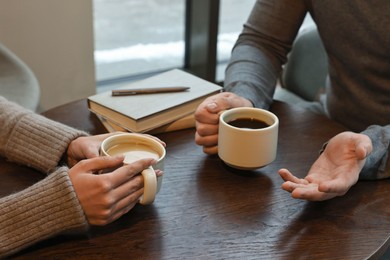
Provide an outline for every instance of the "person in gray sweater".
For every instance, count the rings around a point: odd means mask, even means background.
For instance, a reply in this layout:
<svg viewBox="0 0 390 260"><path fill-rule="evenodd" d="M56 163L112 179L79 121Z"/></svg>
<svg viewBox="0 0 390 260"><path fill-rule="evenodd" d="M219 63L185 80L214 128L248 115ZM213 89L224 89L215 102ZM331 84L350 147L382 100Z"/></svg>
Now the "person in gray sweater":
<svg viewBox="0 0 390 260"><path fill-rule="evenodd" d="M233 49L230 62L226 70L224 85L225 92L210 97L200 104L195 113L196 123L195 142L203 147L204 152L208 154L217 154L218 130L218 113L222 110L244 106L268 109L272 102L276 84L283 65L287 60L287 55L307 13L311 15L316 24L328 56L328 74L325 98L321 105L325 114L330 118L345 125L350 131L341 133L330 140L316 162L315 162L304 179L296 178L288 169L281 169L279 173L284 181L282 188L291 193L294 198L310 200L323 200L344 195L359 179L382 179L390 176L389 148L390 138L390 15L390 2L383 0L368 2L364 0L317 1L313 0L257 0L242 32Z"/></svg>
<svg viewBox="0 0 390 260"><path fill-rule="evenodd" d="M105 225L114 221L134 207L143 193L143 178L139 173L144 169L155 163L154 159L144 159L122 167L124 156L110 157L99 156L99 148L103 139L112 134L106 134L90 136L85 132L77 130L46 118L5 99L0 96L0 155L10 161L37 169L48 176L42 180L22 191L0 198L0 258L10 255L39 241L61 233L86 232L90 225ZM102 175L97 174L101 169L117 169ZM155 173L161 175L161 170Z"/></svg>

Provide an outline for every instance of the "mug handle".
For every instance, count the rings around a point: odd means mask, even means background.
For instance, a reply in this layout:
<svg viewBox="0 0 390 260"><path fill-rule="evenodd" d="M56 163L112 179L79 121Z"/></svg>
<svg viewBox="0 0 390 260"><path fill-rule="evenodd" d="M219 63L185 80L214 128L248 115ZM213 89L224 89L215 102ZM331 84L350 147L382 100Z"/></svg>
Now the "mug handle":
<svg viewBox="0 0 390 260"><path fill-rule="evenodd" d="M145 205L151 204L154 202L157 191L157 178L154 170L152 166L151 166L146 169L144 169L141 173L144 179L144 190L143 194L140 199L140 204Z"/></svg>

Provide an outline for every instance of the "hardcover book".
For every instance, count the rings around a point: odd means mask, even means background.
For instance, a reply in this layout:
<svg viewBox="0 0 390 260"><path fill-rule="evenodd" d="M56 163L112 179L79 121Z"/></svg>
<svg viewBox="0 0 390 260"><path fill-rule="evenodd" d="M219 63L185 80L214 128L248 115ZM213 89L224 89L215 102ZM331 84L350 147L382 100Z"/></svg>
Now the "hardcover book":
<svg viewBox="0 0 390 260"><path fill-rule="evenodd" d="M156 128L148 131L145 133L152 134L156 134L175 131L185 129L191 128L195 127L195 119L193 114L178 119L165 125ZM98 118L101 122L108 132L133 132L128 129L122 127L113 122L98 115L97 116Z"/></svg>
<svg viewBox="0 0 390 260"><path fill-rule="evenodd" d="M221 91L221 86L198 77L178 69L174 69L127 85L119 89L141 89L164 87L180 86L189 87L187 91L147 94L142 94L122 96L112 96L112 92L108 91L88 97L88 106L91 112L95 113L105 119L110 121L128 131L140 133L147 132L193 114L198 106L204 99Z"/></svg>

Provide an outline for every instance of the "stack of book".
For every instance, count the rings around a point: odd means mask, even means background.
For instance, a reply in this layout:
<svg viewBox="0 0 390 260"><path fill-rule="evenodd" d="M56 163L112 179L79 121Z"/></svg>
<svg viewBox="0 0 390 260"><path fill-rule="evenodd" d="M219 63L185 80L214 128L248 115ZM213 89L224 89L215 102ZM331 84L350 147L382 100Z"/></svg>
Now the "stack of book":
<svg viewBox="0 0 390 260"><path fill-rule="evenodd" d="M109 91L101 93L88 97L88 106L91 112L95 113L109 132L118 131L126 131L140 133L156 133L165 132L188 128L195 126L194 113L199 104L206 98L221 91L221 86L202 79L191 74L178 69L174 69L122 87L118 89L122 94L117 96L115 91ZM165 88L167 87L185 87L185 91L170 92L148 93L147 92L156 88ZM141 92L132 92L133 89L142 90Z"/></svg>

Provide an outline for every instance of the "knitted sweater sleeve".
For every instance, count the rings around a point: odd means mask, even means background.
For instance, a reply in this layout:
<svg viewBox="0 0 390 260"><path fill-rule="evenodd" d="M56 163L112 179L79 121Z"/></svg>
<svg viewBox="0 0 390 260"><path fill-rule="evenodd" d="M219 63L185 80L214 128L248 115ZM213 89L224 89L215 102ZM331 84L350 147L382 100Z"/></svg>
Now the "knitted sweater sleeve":
<svg viewBox="0 0 390 260"><path fill-rule="evenodd" d="M0 97L0 122L1 126L0 137L0 155L14 162L32 167L50 175L41 181L26 189L0 199L0 257L9 255L39 241L64 231L79 230L86 230L88 226L87 221L68 175L68 167L56 168L62 156L72 140L86 133L53 121L25 109Z"/></svg>
<svg viewBox="0 0 390 260"><path fill-rule="evenodd" d="M12 102L9 102L0 96L0 123L2 126L0 133L0 155L7 158L8 160L29 166L39 170L45 173L52 171L58 164L62 156L66 150L70 142L80 136L87 135L86 133L48 119L31 111L25 109Z"/></svg>
<svg viewBox="0 0 390 260"><path fill-rule="evenodd" d="M68 168L62 167L46 178L32 186L24 190L0 199L0 256L1 258L12 254L37 242L53 236L65 231L80 232L86 232L88 225L85 216L74 191L72 184L68 176Z"/></svg>

